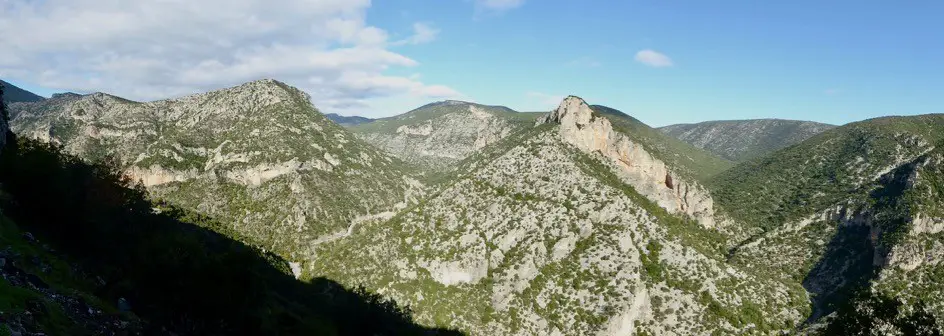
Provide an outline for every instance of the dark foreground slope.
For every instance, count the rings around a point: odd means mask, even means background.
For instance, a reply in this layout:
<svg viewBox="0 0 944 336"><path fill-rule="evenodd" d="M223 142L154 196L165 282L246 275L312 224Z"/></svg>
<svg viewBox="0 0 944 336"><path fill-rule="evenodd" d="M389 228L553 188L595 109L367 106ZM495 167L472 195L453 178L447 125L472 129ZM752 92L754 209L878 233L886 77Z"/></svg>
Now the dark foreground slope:
<svg viewBox="0 0 944 336"><path fill-rule="evenodd" d="M0 317L4 325L0 334L43 332L50 335L159 335L368 335L445 334L449 332L424 329L411 322L411 311L363 290L350 290L330 280L321 278L305 283L293 279L284 260L216 232L225 227L214 220L159 203L151 204L141 186L132 186L112 162L88 164L47 144L22 139L18 144L7 144L0 161L0 182L3 190L0 239L4 246L0 262L3 278L0 282Z"/></svg>

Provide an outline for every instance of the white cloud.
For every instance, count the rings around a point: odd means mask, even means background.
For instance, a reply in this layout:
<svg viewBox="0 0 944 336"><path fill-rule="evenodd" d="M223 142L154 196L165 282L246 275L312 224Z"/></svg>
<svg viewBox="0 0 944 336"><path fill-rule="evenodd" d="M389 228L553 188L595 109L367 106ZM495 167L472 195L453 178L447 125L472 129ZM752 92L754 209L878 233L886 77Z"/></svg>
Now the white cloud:
<svg viewBox="0 0 944 336"><path fill-rule="evenodd" d="M673 62L668 56L653 50L648 49L637 52L635 56L635 60L643 64L653 67L669 67L673 66Z"/></svg>
<svg viewBox="0 0 944 336"><path fill-rule="evenodd" d="M423 83L416 76L402 77L386 75L387 70L396 67L417 67L417 61L389 49L400 41L391 41L387 31L367 24L365 14L370 5L370 0L205 0L199 1L175 0L105 1L101 0L0 0L0 31L17 33L0 34L0 76L27 82L54 89L85 92L102 91L138 100L151 100L216 89L262 78L275 78L310 92L316 105L327 111L368 106L371 100L399 97L437 98L461 95L451 88ZM402 44L419 44L434 41L439 31L428 24L418 23L412 26L413 34Z"/></svg>
<svg viewBox="0 0 944 336"><path fill-rule="evenodd" d="M409 44L415 45L429 43L436 39L440 31L429 25L424 23L414 23L413 28L414 32L412 36L406 39L399 41L395 42L396 45Z"/></svg>
<svg viewBox="0 0 944 336"><path fill-rule="evenodd" d="M517 8L525 4L525 0L474 0L476 12L502 12Z"/></svg>

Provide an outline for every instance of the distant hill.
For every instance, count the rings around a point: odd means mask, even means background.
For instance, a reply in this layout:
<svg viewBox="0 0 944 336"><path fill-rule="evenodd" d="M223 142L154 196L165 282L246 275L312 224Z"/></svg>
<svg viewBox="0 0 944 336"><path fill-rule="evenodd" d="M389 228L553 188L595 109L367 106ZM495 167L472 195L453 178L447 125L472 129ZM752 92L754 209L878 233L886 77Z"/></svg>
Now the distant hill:
<svg viewBox="0 0 944 336"><path fill-rule="evenodd" d="M2 85L4 90L3 100L9 103L20 102L36 102L44 100L45 98L28 91L22 89L14 85L4 81L0 79L0 85Z"/></svg>
<svg viewBox="0 0 944 336"><path fill-rule="evenodd" d="M375 119L358 116L342 116L338 114L334 113L324 114L328 119L340 125L347 127L371 122L375 120Z"/></svg>
<svg viewBox="0 0 944 336"><path fill-rule="evenodd" d="M532 126L539 114L518 112L503 106L491 106L459 101L443 101L428 104L403 114L392 117L373 120L374 121L349 128L360 138L413 165L436 170L444 170L486 146L494 143L523 128Z"/></svg>
<svg viewBox="0 0 944 336"><path fill-rule="evenodd" d="M711 121L692 124L678 124L658 128L664 133L702 149L707 150L732 161L743 161L766 155L783 148L796 144L824 131L834 128L835 126L816 122L774 119L758 119L752 120Z"/></svg>

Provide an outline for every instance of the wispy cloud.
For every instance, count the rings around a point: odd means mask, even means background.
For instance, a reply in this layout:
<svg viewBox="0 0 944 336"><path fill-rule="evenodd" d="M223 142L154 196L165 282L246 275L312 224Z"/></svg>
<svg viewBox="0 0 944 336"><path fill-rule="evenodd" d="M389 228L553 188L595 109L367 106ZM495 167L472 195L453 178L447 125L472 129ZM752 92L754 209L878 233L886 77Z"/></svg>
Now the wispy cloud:
<svg viewBox="0 0 944 336"><path fill-rule="evenodd" d="M472 0L474 5L474 19L479 19L484 16L497 15L522 6L525 4L526 0Z"/></svg>
<svg viewBox="0 0 944 336"><path fill-rule="evenodd" d="M415 45L433 42L441 31L425 23L418 22L413 24L413 35L406 39L392 43L395 45L402 45L406 44Z"/></svg>
<svg viewBox="0 0 944 336"><path fill-rule="evenodd" d="M567 63L568 66L577 67L588 67L588 68L601 66L602 64L601 62L593 58L589 57L582 57L571 61Z"/></svg>
<svg viewBox="0 0 944 336"><path fill-rule="evenodd" d="M636 61L651 67L670 67L674 65L673 61L667 56L659 52L649 49L645 49L647 50L642 50L636 53L635 58Z"/></svg>
<svg viewBox="0 0 944 336"><path fill-rule="evenodd" d="M517 8L521 6L525 3L525 0L475 0L475 4L478 9L497 11L506 11L512 9Z"/></svg>
<svg viewBox="0 0 944 336"><path fill-rule="evenodd" d="M829 95L836 95L841 93L842 91L841 89L835 88L830 88L825 90L824 89L824 94Z"/></svg>

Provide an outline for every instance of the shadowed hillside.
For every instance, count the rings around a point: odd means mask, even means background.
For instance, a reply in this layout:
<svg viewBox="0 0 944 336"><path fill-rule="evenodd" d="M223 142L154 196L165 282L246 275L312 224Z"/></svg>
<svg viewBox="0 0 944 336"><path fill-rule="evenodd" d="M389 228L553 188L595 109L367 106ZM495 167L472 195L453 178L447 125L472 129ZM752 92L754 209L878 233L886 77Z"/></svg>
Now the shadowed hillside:
<svg viewBox="0 0 944 336"><path fill-rule="evenodd" d="M112 159L90 165L52 145L29 140L21 140L7 145L0 160L0 180L2 184L3 236L10 262L4 261L4 279L27 279L23 281L4 280L1 287L3 323L27 332L79 335L107 334L248 335L350 335L455 334L447 331L427 329L412 323L410 310L361 289L350 290L328 279L318 279L305 283L295 280L290 274L287 263L271 253L249 246L214 231L226 232L225 225L205 216L185 211L162 202L153 203L148 200L144 189L121 174ZM90 326L88 315L98 314L132 322ZM36 257L26 258L34 248L44 250L43 255L55 255L68 262L64 264ZM88 314L65 303L77 301L89 302ZM48 295L50 288L82 299L58 300L63 295ZM18 230L29 230L21 237L17 237Z"/></svg>
<svg viewBox="0 0 944 336"><path fill-rule="evenodd" d="M28 91L22 89L5 81L0 80L0 86L2 86L4 92L3 97L4 101L8 103L21 102L35 102L44 100L45 98Z"/></svg>

